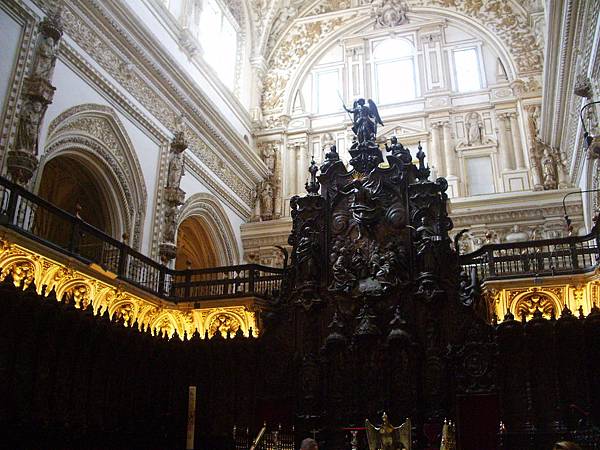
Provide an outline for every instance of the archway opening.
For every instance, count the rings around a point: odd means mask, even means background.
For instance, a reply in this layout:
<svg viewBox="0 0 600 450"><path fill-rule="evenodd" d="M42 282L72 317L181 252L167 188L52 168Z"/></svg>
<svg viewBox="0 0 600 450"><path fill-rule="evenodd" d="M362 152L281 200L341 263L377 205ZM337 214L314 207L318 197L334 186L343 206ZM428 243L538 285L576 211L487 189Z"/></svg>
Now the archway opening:
<svg viewBox="0 0 600 450"><path fill-rule="evenodd" d="M117 206L111 198L108 181L99 177L98 173L78 158L71 155L60 155L51 159L44 165L39 184L38 195L54 205L72 214L79 216L83 221L110 236L116 238L116 233L121 231L111 206ZM35 233L39 236L62 247L67 248L96 262L108 262L115 247L106 244L105 240L98 234L85 229L74 232L73 222L42 208L38 208L35 215Z"/></svg>
<svg viewBox="0 0 600 450"><path fill-rule="evenodd" d="M74 214L78 213L84 221L109 235L113 236L114 227L111 221L108 205L108 199L102 188L101 183L88 167L76 159L66 155L62 155L48 161L44 166L39 187L38 195L51 203L68 212Z"/></svg>
<svg viewBox="0 0 600 450"><path fill-rule="evenodd" d="M216 249L215 240L201 217L197 216L192 216L185 219L180 225L178 229L177 240L177 251L175 263L176 270L183 270L188 268L197 269L216 267L221 265L221 259L218 254Z"/></svg>

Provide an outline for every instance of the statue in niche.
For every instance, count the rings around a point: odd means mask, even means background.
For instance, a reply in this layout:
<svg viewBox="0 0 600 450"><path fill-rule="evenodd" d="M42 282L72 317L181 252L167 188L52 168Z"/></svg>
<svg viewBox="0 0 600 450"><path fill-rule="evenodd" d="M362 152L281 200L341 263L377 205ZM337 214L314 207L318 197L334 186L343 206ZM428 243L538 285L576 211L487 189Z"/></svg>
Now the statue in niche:
<svg viewBox="0 0 600 450"><path fill-rule="evenodd" d="M42 114L43 104L39 101L33 100L35 101L26 100L20 115L15 145L15 148L19 150L25 150L35 155L38 153L38 130Z"/></svg>
<svg viewBox="0 0 600 450"><path fill-rule="evenodd" d="M52 75L52 69L53 71L57 50L57 46L53 38L49 36L43 36L40 40L35 57L31 74L32 78L40 78L49 81Z"/></svg>
<svg viewBox="0 0 600 450"><path fill-rule="evenodd" d="M317 276L317 251L318 245L314 239L316 233L313 232L309 226L305 226L302 232L296 249L297 255L298 277L300 281L316 282Z"/></svg>
<svg viewBox="0 0 600 450"><path fill-rule="evenodd" d="M550 147L546 146L543 151L543 154L541 160L541 165L543 177L543 185L545 190L556 189L557 187L557 183L556 166L555 161L550 151Z"/></svg>
<svg viewBox="0 0 600 450"><path fill-rule="evenodd" d="M538 122L539 116L539 106L530 106L528 109L529 114L528 115L528 128L531 140L533 141L537 138L539 131L539 126Z"/></svg>
<svg viewBox="0 0 600 450"><path fill-rule="evenodd" d="M478 113L470 113L467 119L467 136L469 145L480 144L482 143L481 126Z"/></svg>
<svg viewBox="0 0 600 450"><path fill-rule="evenodd" d="M267 166L270 172L273 174L275 170L275 160L276 156L275 154L275 150L272 145L267 145L262 149L262 154L263 160Z"/></svg>
<svg viewBox="0 0 600 450"><path fill-rule="evenodd" d="M168 207L168 208L165 214L165 228L163 236L163 241L166 242L175 242L176 226L177 207Z"/></svg>
<svg viewBox="0 0 600 450"><path fill-rule="evenodd" d="M273 187L269 181L265 181L262 186L260 194L261 212L261 216L262 220L271 220L273 216Z"/></svg>
<svg viewBox="0 0 600 450"><path fill-rule="evenodd" d="M383 125L383 123L379 115L376 104L370 99L365 102L365 98L360 98L354 102L352 109L348 109L344 104L344 109L349 113L353 114L353 125L352 129L357 138L358 144L375 140L378 124Z"/></svg>
<svg viewBox="0 0 600 450"><path fill-rule="evenodd" d="M167 187L176 189L179 188L181 180L184 171L183 156L181 152L171 151L168 168L167 183Z"/></svg>

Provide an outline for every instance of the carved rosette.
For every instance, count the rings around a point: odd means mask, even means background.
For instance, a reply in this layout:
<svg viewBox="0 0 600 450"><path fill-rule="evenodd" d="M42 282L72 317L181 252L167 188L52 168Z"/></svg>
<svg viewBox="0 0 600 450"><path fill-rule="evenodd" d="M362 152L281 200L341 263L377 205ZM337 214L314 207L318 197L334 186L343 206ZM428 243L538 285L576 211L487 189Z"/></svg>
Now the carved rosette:
<svg viewBox="0 0 600 450"><path fill-rule="evenodd" d="M57 10L43 19L38 28L39 32L32 65L29 74L24 80L21 94L22 100L15 141L13 147L7 154L7 169L13 180L18 184L25 185L29 182L38 166L38 143L40 126L48 106L52 101L55 89L51 83L59 47L59 43L63 33L61 11Z"/></svg>

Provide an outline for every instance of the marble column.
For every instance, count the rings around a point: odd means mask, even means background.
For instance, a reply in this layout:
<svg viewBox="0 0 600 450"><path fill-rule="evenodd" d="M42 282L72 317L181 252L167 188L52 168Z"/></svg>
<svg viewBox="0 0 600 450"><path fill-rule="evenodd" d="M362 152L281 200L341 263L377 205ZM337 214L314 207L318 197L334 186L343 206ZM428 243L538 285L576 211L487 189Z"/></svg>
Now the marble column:
<svg viewBox="0 0 600 450"><path fill-rule="evenodd" d="M520 131L517 119L517 114L515 113L508 114L510 124L512 140L512 144L514 152L515 160L517 169L525 169L525 165L523 152L521 142Z"/></svg>
<svg viewBox="0 0 600 450"><path fill-rule="evenodd" d="M431 154L431 160L430 165L435 167L437 176L445 174L444 165L442 156L441 139L441 130L442 124L438 122L431 124L432 145Z"/></svg>
<svg viewBox="0 0 600 450"><path fill-rule="evenodd" d="M452 144L452 139L450 127L450 123L446 121L443 125L443 145L445 161L445 173L446 177L455 177L457 174L457 162L456 153Z"/></svg>
<svg viewBox="0 0 600 450"><path fill-rule="evenodd" d="M499 147L499 156L501 169L502 171L513 170L514 168L511 155L512 151L512 145L511 147L512 140L509 129L509 120L508 114L499 114L498 116L500 123L500 131L501 141Z"/></svg>
<svg viewBox="0 0 600 450"><path fill-rule="evenodd" d="M308 177L308 167L309 167L307 155L307 143L303 142L299 144L298 149L299 155L298 160L297 183L297 193L304 193L305 189L305 183Z"/></svg>
<svg viewBox="0 0 600 450"><path fill-rule="evenodd" d="M287 162L287 166L289 173L287 177L287 197L291 197L297 193L297 170L297 143L288 143L287 153L288 157Z"/></svg>
<svg viewBox="0 0 600 450"><path fill-rule="evenodd" d="M22 101L15 140L12 149L7 152L7 170L13 181L26 186L38 167L38 145L40 128L48 106L52 102L55 89L51 84L54 70L59 50L60 41L63 33L63 27L60 9L56 9L38 25L39 32L30 71L24 79L21 95Z"/></svg>

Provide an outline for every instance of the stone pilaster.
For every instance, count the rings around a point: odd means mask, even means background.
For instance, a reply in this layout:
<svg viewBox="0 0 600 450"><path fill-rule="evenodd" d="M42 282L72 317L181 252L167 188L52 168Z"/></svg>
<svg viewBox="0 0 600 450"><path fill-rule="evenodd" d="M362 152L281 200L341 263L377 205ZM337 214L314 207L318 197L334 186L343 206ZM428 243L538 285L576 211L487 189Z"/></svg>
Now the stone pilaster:
<svg viewBox="0 0 600 450"><path fill-rule="evenodd" d="M500 162L501 170L504 171L513 170L514 168L511 155L512 151L512 139L510 135L510 121L509 114L505 113L503 114L499 114L498 117L500 122L499 126L501 141L499 147L500 158Z"/></svg>
<svg viewBox="0 0 600 450"><path fill-rule="evenodd" d="M516 112L508 114L510 124L512 139L512 144L514 152L515 160L517 169L525 169L525 165L523 152L521 143L520 132Z"/></svg>
<svg viewBox="0 0 600 450"><path fill-rule="evenodd" d="M444 164L442 156L441 139L441 130L442 124L438 122L431 124L431 133L432 143L431 160L430 165L436 168L437 174L445 174Z"/></svg>

